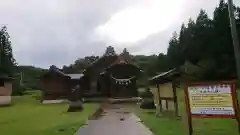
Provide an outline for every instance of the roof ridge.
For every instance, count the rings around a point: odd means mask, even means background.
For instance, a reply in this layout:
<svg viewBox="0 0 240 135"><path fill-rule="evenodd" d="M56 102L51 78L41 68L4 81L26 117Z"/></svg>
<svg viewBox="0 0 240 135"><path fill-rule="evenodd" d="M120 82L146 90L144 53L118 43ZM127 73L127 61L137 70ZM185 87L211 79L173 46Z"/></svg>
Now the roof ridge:
<svg viewBox="0 0 240 135"><path fill-rule="evenodd" d="M49 69L51 71L57 72L58 73L64 76L68 76L67 75L54 65L51 65Z"/></svg>

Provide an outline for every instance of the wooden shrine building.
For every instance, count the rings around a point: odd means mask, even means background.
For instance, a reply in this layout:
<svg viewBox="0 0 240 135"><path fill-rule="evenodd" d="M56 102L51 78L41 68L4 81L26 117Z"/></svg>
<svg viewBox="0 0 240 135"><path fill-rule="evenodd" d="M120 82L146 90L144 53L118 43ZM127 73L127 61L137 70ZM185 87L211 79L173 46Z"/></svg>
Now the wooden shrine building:
<svg viewBox="0 0 240 135"><path fill-rule="evenodd" d="M184 84L188 82L188 81L197 80L195 77L189 75L183 71L182 72L180 68L177 68L164 72L149 79L149 83L151 88L151 91L154 95L154 99L157 109L158 107L159 114L163 113L164 112L174 111L175 112L175 116L178 117L179 116L177 88L184 86Z"/></svg>
<svg viewBox="0 0 240 135"><path fill-rule="evenodd" d="M131 57L129 53L125 48L122 53L118 55L115 52L113 47L109 46L106 51L104 55L94 62L84 71L85 84L85 93L97 93L102 96L107 97L117 98L136 97L137 95L137 91L136 82L141 72L141 69L131 63Z"/></svg>

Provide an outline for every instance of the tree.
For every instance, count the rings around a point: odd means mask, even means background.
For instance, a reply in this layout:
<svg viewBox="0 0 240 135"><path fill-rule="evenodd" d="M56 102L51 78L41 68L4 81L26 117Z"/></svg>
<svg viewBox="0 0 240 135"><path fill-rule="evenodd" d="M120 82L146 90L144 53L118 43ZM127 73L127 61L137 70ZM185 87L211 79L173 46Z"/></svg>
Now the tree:
<svg viewBox="0 0 240 135"><path fill-rule="evenodd" d="M109 45L106 49L104 56L111 56L116 55L114 48L115 47L110 46Z"/></svg>
<svg viewBox="0 0 240 135"><path fill-rule="evenodd" d="M77 59L74 63L75 64L72 64L68 66L64 65L66 66L62 66L64 67L62 68L64 73L82 73L82 72L86 67L87 69L87 66L95 61L100 57L97 56L85 56L87 57Z"/></svg>
<svg viewBox="0 0 240 135"><path fill-rule="evenodd" d="M234 54L232 44L231 34L229 21L228 14L228 4L223 0L221 0L218 7L217 6L215 10L213 19L210 19L207 14L204 10L200 10L200 12L195 22L190 17L188 24L184 25L184 23L181 27L178 38L176 32L170 40L169 45L168 51L166 56L167 61L165 67L173 68L177 66L182 65L184 62L188 62L194 65L202 67L197 71L198 76L201 76L203 80L230 79L236 77L236 72ZM236 15L237 27L238 32L240 33L240 8L235 6L236 12L235 10ZM163 60L159 60L159 62Z"/></svg>
<svg viewBox="0 0 240 135"><path fill-rule="evenodd" d="M170 70L169 67L170 69L169 64L170 66L169 61L167 55L166 55L162 53L161 52L158 56L156 64L157 64L157 72L160 72L158 73L163 72Z"/></svg>
<svg viewBox="0 0 240 135"><path fill-rule="evenodd" d="M12 77L17 78L16 75L17 64L13 56L11 42L10 37L7 31L7 27L5 26L3 26L0 31L0 75L3 75ZM19 80L15 80L13 83L13 95L18 94L22 94L22 93L24 90L25 89L21 86L20 85Z"/></svg>
<svg viewBox="0 0 240 135"><path fill-rule="evenodd" d="M12 53L12 49L11 44L10 37L7 31L7 27L5 26L1 28L0 33L0 70L1 74L3 74L11 76L14 74L14 67L16 66L16 62L14 58Z"/></svg>
<svg viewBox="0 0 240 135"><path fill-rule="evenodd" d="M180 51L179 44L178 36L176 32L175 33L174 31L173 36L170 40L169 43L169 45L167 53L168 58L169 62L169 64L170 68L174 68L181 65L182 64Z"/></svg>
<svg viewBox="0 0 240 135"><path fill-rule="evenodd" d="M219 5L216 9L215 8L213 21L214 25L214 36L215 42L214 44L215 54L219 54L214 56L213 56L216 62L218 69L216 74L217 74L216 78L230 78L236 75L235 61L234 52L232 44L231 32L229 20L228 5L227 3L222 0L221 0Z"/></svg>

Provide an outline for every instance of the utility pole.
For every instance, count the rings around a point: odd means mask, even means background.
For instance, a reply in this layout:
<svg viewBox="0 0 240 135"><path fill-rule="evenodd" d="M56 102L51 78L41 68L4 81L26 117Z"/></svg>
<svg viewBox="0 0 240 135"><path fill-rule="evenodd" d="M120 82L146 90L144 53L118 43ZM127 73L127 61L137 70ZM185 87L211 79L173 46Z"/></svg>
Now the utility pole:
<svg viewBox="0 0 240 135"><path fill-rule="evenodd" d="M237 77L239 81L240 79L240 50L238 37L237 33L236 24L234 13L234 11L233 0L228 0L228 6L229 16L231 28L231 32L233 44L235 57L236 63Z"/></svg>
<svg viewBox="0 0 240 135"><path fill-rule="evenodd" d="M20 76L19 85L22 86L23 86L23 82L24 72L19 72L21 73L17 73L14 75Z"/></svg>
<svg viewBox="0 0 240 135"><path fill-rule="evenodd" d="M23 86L23 72L21 72L20 75L20 86Z"/></svg>
<svg viewBox="0 0 240 135"><path fill-rule="evenodd" d="M229 16L231 28L231 31L233 43L235 56L236 61L237 75L238 75L237 78L239 82L240 79L240 50L238 37L237 33L236 24L234 13L234 11L233 0L228 0L228 4ZM238 122L238 131L240 134L240 118L238 114L236 114L236 118Z"/></svg>

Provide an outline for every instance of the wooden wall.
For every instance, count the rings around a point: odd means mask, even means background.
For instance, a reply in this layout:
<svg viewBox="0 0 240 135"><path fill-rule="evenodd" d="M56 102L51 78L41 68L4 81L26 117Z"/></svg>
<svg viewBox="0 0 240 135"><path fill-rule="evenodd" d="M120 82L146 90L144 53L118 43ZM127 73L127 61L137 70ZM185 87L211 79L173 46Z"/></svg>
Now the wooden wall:
<svg viewBox="0 0 240 135"><path fill-rule="evenodd" d="M4 87L0 87L0 105L7 105L11 104L11 100L12 90L12 83L10 82L5 82L4 85Z"/></svg>
<svg viewBox="0 0 240 135"><path fill-rule="evenodd" d="M54 77L52 78L44 79L42 82L43 87L44 99L45 100L51 100L65 98L63 99L68 98L69 92L70 92L70 88L66 79L67 78L61 77Z"/></svg>
<svg viewBox="0 0 240 135"><path fill-rule="evenodd" d="M163 99L159 100L159 97L164 98L174 98L173 90L172 86L172 82L168 83L167 83L159 85L159 93L157 87L158 86L152 86L150 87L152 94L153 92L154 97L154 101L157 108L160 109L158 108L159 106L159 101L161 101L161 105L163 109L163 111L169 110L173 110L171 111L175 110L174 105L174 101L168 101ZM165 103L168 102L168 104Z"/></svg>

